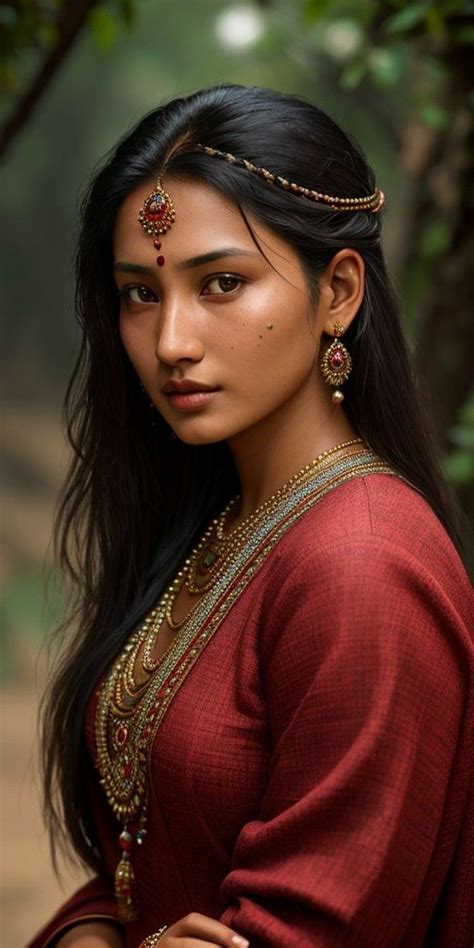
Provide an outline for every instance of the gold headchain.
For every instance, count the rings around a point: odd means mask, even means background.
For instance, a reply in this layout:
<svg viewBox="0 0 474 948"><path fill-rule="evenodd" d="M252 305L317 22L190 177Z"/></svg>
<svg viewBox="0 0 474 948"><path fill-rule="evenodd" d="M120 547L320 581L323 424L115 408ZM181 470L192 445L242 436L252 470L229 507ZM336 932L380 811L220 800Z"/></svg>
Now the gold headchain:
<svg viewBox="0 0 474 948"><path fill-rule="evenodd" d="M220 158L230 163L238 165L262 177L266 182L305 197L315 202L324 204L337 211L370 211L374 213L380 212L385 200L384 192L378 187L370 196L351 198L337 197L306 188L273 173L262 167L258 166L247 160L202 144L195 144L193 147L207 155Z"/></svg>

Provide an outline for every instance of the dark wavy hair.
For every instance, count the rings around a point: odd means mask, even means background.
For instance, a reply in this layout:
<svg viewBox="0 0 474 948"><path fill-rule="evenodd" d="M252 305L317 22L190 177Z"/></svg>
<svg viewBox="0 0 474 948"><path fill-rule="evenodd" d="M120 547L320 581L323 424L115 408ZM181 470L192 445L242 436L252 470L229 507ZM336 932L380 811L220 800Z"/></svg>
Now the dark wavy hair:
<svg viewBox="0 0 474 948"><path fill-rule="evenodd" d="M365 293L359 313L344 337L353 359L353 371L345 390L344 409L358 434L423 494L459 550L461 545L455 505L442 475L432 425L422 415L417 388L401 326L399 307L381 249L381 215L369 212L339 213L268 184L248 170L192 150L193 143L202 143L247 159L305 187L340 196L357 197L374 192L374 174L358 144L322 110L301 99L269 89L222 84L173 101L148 113L118 144L89 185L81 207L81 226L77 255L77 316L84 335L65 400L65 421L74 456L58 503L54 532L56 557L69 592L54 676L44 698L42 712L42 759L45 815L54 852L58 841L94 870L102 865L87 801L87 773L93 768L84 742L84 712L96 682L169 582L204 524L238 489L236 472L226 443L191 446L170 437L170 430L158 414L152 426L149 404L122 344L118 330L119 301L112 274L112 233L117 212L129 192L163 172L203 182L236 204L247 223L248 212L286 241L300 257L312 298L317 298L318 280L335 253L348 246L358 251L365 261Z"/></svg>

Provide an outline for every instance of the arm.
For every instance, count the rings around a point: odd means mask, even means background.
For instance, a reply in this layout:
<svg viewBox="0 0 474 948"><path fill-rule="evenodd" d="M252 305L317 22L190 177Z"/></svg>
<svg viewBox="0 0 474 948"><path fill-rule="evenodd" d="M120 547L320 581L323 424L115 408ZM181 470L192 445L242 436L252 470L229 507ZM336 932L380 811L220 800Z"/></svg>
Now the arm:
<svg viewBox="0 0 474 948"><path fill-rule="evenodd" d="M249 938L252 948L341 948L346 945L368 948L398 948L409 932L410 944L421 944L466 816L470 761L468 739L468 695L473 676L473 652L464 625L445 595L407 554L374 537L303 557L288 576L275 577L266 607L261 649L262 682L268 700L272 753L268 784L258 817L244 826L235 844L232 866L220 889L229 906L219 918ZM462 931L457 939L441 943L464 947Z"/></svg>
<svg viewBox="0 0 474 948"><path fill-rule="evenodd" d="M83 922L75 925L56 941L53 943L59 948L120 948L124 945L122 934L116 926L107 923L95 922L88 923Z"/></svg>
<svg viewBox="0 0 474 948"><path fill-rule="evenodd" d="M117 948L123 944L120 926L116 919L117 913L112 881L104 876L96 876L77 891L65 902L52 918L33 938L28 944L26 948L52 948L56 946L64 948L77 944L77 948ZM94 941L85 941L86 937L94 937Z"/></svg>

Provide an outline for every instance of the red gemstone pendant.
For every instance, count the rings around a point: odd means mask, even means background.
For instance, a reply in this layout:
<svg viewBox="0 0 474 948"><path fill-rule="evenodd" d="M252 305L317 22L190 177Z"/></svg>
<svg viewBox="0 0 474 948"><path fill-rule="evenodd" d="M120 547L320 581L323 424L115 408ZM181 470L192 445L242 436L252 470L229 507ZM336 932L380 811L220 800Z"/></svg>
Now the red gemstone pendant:
<svg viewBox="0 0 474 948"><path fill-rule="evenodd" d="M327 382L332 385L339 385L348 379L352 366L352 360L350 354L342 343L336 338L326 351L321 363L321 370L324 377Z"/></svg>
<svg viewBox="0 0 474 948"><path fill-rule="evenodd" d="M125 744L128 738L128 729L124 726L120 726L117 730L115 736L116 741L121 747Z"/></svg>
<svg viewBox="0 0 474 948"><path fill-rule="evenodd" d="M346 360L344 354L342 350L338 348L334 350L329 359L329 364L333 369L338 370L345 367Z"/></svg>
<svg viewBox="0 0 474 948"><path fill-rule="evenodd" d="M159 240L159 235L165 233L171 226L175 218L174 206L171 197L163 188L160 181L158 181L155 189L145 200L142 207L139 212L138 219L146 232L151 236Z"/></svg>

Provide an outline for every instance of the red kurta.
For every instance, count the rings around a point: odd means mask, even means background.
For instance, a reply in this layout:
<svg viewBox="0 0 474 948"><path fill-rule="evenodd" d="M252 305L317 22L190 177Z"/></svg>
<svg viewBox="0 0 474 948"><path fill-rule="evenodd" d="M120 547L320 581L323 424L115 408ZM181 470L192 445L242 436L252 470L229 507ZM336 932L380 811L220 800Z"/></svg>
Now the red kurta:
<svg viewBox="0 0 474 948"><path fill-rule="evenodd" d="M146 935L194 910L216 918L248 938L252 948L421 948L471 948L474 925L474 810L472 792L474 749L474 663L472 590L456 551L426 502L405 483L388 474L368 474L337 487L292 525L236 602L175 695L157 731L152 753L148 835L134 862L141 909L141 920L123 926L126 948L135 948ZM30 948L51 947L74 919L116 915L112 876L118 860L118 825L98 784L93 789L97 826L104 854L105 872L73 896L30 944ZM88 742L93 750L93 711L88 709Z"/></svg>

